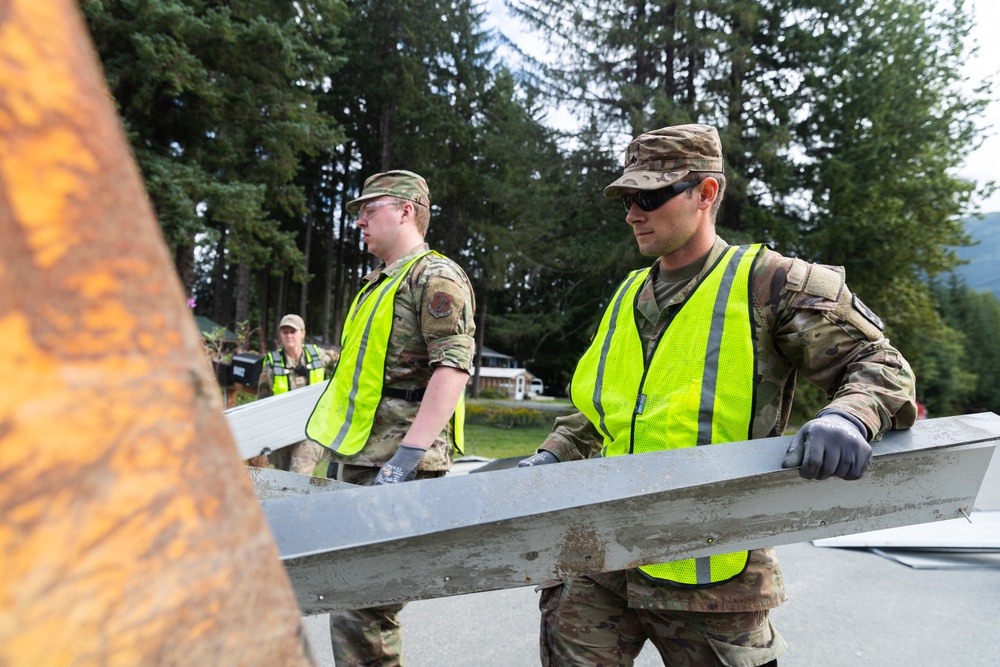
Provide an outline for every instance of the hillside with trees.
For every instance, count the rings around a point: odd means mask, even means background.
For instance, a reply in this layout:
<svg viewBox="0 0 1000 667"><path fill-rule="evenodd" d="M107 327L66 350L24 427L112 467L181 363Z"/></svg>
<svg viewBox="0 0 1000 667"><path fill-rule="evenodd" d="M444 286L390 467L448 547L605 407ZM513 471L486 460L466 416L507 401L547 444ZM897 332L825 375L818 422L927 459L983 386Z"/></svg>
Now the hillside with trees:
<svg viewBox="0 0 1000 667"><path fill-rule="evenodd" d="M1000 212L993 212L980 217L967 218L964 222L964 228L972 243L957 249L957 256L966 263L957 267L956 272L964 281L967 286L976 290L991 292L1000 300Z"/></svg>
<svg viewBox="0 0 1000 667"><path fill-rule="evenodd" d="M729 187L718 225L729 242L767 241L784 253L846 267L849 283L886 322L888 334L912 363L934 411L960 410L988 395L971 376L960 327L972 326L956 291L945 308L942 278L955 268L968 240L961 221L974 213L981 187L956 173L978 142L976 120L992 94L986 83L970 89L961 75L970 20L962 5L941 9L930 0L734 0L728 3L508 0L508 8L552 47L546 58L509 60L503 36L484 30L483 4L472 0L396 2L389 0L210 3L203 0L82 0L84 12L125 128L195 312L232 328L248 322L255 347L269 346L276 321L284 312L302 312L310 333L327 342L339 340L345 308L372 263L344 207L371 173L391 168L409 168L428 178L433 210L428 242L464 265L476 289L480 342L515 356L552 385L564 385L597 322L602 304L625 271L647 264L624 229L620 204L604 199L601 189L619 174L621 155L630 135L685 121L716 124L725 144ZM555 102L572 109L582 129L569 137L548 123Z"/></svg>

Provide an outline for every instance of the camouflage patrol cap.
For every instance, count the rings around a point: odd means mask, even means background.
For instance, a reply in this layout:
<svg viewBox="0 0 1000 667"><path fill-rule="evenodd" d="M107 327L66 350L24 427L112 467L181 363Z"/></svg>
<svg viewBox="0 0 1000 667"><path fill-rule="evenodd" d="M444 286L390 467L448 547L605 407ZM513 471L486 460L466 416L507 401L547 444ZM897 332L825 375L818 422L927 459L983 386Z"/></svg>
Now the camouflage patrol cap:
<svg viewBox="0 0 1000 667"><path fill-rule="evenodd" d="M361 196L347 203L346 207L348 212L353 215L357 215L361 205L367 201L382 196L390 196L414 202L428 208L430 204L428 186L424 178L417 174L406 170L393 170L370 176L365 182Z"/></svg>
<svg viewBox="0 0 1000 667"><path fill-rule="evenodd" d="M304 321L301 317L295 314L286 314L280 321L278 327L279 331L283 327L287 326L295 329L298 331L305 331Z"/></svg>
<svg viewBox="0 0 1000 667"><path fill-rule="evenodd" d="M707 125L690 124L663 128L637 136L626 149L623 175L603 190L607 198L616 198L624 194L624 190L656 190L680 181L691 171L704 171L723 172L724 166L720 139L716 128Z"/></svg>

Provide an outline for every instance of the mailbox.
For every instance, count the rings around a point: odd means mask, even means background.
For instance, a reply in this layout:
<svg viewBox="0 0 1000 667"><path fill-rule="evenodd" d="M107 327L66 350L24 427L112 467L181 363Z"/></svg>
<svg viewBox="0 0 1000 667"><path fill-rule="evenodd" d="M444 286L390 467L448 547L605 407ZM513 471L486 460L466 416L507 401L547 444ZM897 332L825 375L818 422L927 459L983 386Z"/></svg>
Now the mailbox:
<svg viewBox="0 0 1000 667"><path fill-rule="evenodd" d="M263 368L264 355L249 353L241 353L233 356L229 374L229 384L239 383L247 386L256 387Z"/></svg>

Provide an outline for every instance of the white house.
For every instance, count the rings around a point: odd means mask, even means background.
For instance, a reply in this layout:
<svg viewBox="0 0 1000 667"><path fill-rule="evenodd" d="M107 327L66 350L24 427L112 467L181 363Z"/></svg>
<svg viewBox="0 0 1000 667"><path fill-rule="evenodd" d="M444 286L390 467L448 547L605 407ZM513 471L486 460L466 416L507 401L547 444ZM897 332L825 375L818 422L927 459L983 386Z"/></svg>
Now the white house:
<svg viewBox="0 0 1000 667"><path fill-rule="evenodd" d="M479 370L480 380L480 390L487 389L495 390L512 400L522 400L540 392L532 389L532 382L538 378L526 369L518 368L518 361L513 357L501 353L484 346L482 352L482 366ZM474 382L474 376L469 379L469 387Z"/></svg>

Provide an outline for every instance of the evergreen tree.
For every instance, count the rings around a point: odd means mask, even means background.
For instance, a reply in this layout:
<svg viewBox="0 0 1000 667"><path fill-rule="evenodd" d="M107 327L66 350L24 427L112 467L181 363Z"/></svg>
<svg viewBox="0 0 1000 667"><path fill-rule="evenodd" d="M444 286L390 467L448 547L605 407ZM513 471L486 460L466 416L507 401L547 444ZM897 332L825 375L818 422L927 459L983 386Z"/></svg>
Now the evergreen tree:
<svg viewBox="0 0 1000 667"><path fill-rule="evenodd" d="M303 192L292 182L303 157L337 141L336 127L316 109L315 90L336 71L337 62L329 50L335 47L336 23L342 10L337 0L319 0L304 4L257 0L223 4L198 0L151 0L144 2L85 0L82 5L116 103L170 248L175 252L181 276L189 290L195 290L194 248L200 244L214 260L214 267L199 301L213 305L212 314L223 323L236 319L235 302L241 303L240 320L249 316L249 268L300 265L301 255L295 237L306 209ZM237 284L244 293L233 299ZM243 281L236 280L243 266Z"/></svg>
<svg viewBox="0 0 1000 667"><path fill-rule="evenodd" d="M933 15L934 3L909 0L882 0L865 4L862 11L844 14L833 26L841 37L837 48L826 51L821 68L805 74L804 90L808 95L808 117L796 127L806 155L803 187L809 192L814 213L802 224L801 253L846 268L853 287L893 325L905 352L909 338L932 314L923 278L955 267L954 247L967 243L960 218L976 185L954 174L977 141L973 120L983 107L984 99L962 95L960 73L969 23L959 7L941 19Z"/></svg>
<svg viewBox="0 0 1000 667"><path fill-rule="evenodd" d="M962 279L952 274L947 281L934 280L930 284L937 310L947 327L947 332L931 352L934 359L940 359L948 351L952 351L952 357L937 364L921 379L922 393L929 393L928 409L939 414L948 414L987 411L1000 412L1000 338L997 334L1000 329L1000 302L993 293L971 290Z"/></svg>
<svg viewBox="0 0 1000 667"><path fill-rule="evenodd" d="M508 9L545 37L551 54L531 70L553 99L572 103L600 129L585 149L596 154L611 144L620 147L639 132L677 123L704 122L719 127L726 158L728 187L718 222L720 234L730 242L769 241L783 252L828 264L845 265L850 283L888 323L891 337L922 375L927 330L942 330L923 278L954 267L954 247L967 243L958 219L968 211L975 184L956 176L956 170L979 141L972 123L987 103L988 86L966 93L961 74L970 22L961 0L941 11L930 0L677 0L653 3L634 0L584 1L569 4L551 0L507 0Z"/></svg>

